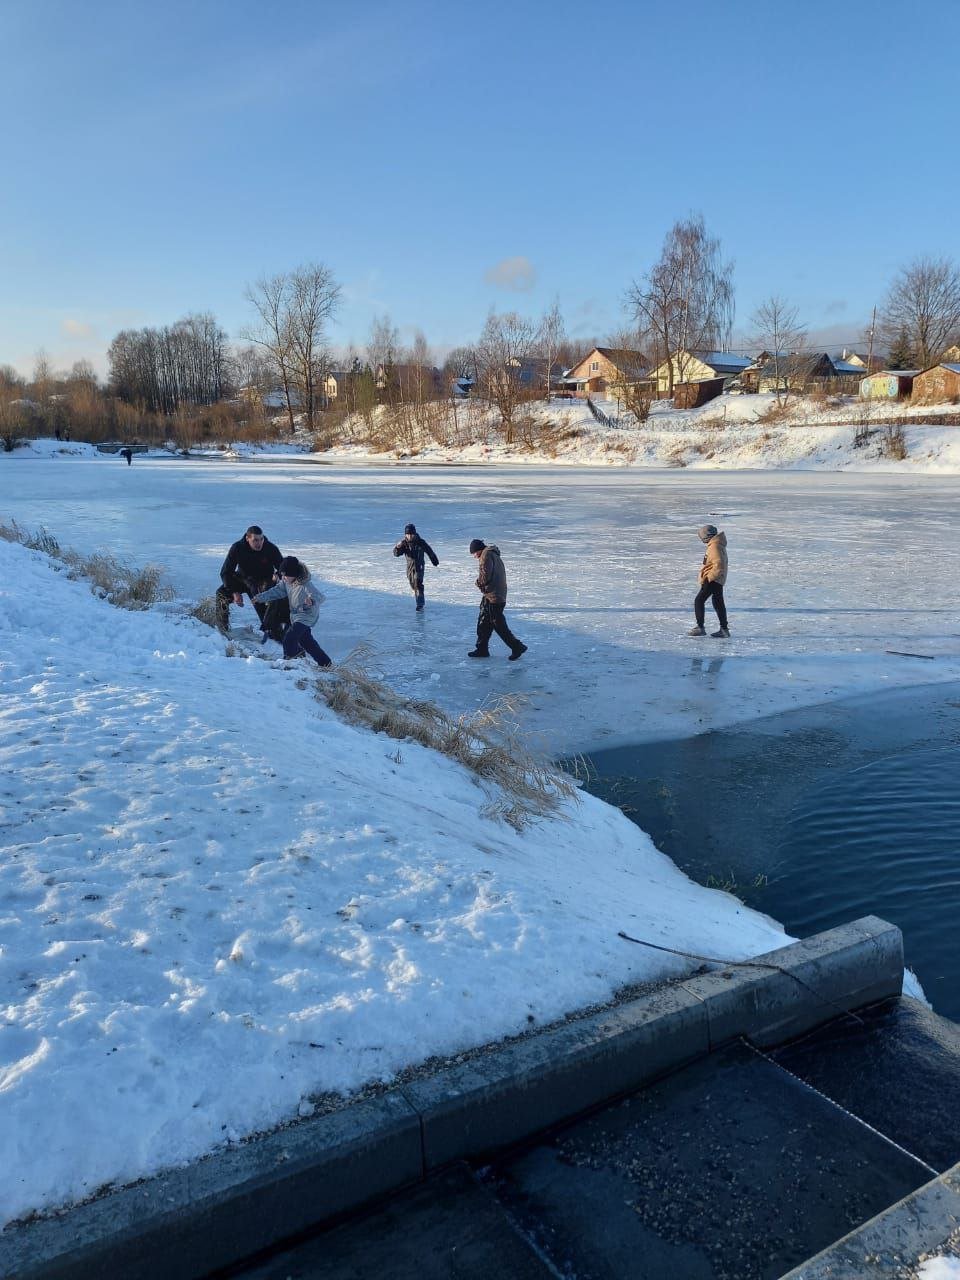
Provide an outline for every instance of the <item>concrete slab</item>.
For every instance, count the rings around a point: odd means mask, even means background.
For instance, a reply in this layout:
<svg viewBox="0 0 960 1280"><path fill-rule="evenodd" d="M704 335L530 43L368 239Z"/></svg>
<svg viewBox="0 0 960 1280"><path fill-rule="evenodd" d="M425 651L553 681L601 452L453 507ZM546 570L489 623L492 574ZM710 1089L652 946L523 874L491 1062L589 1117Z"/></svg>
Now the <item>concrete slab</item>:
<svg viewBox="0 0 960 1280"><path fill-rule="evenodd" d="M203 1275L407 1184L457 1159L496 1151L634 1090L707 1053L711 1046L744 1034L765 1045L802 1032L849 1008L899 992L902 973L902 942L898 929L871 917L769 954L774 968L733 968L701 976L486 1053L373 1101L356 1104L69 1211L0 1234L0 1275L27 1280L87 1280L112 1272L130 1280L165 1280Z"/></svg>
<svg viewBox="0 0 960 1280"><path fill-rule="evenodd" d="M768 967L731 967L696 976L682 983L684 989L705 1002L709 1019L711 1048L743 1035L763 1047L784 1042L838 1016L843 1012L901 994L904 948L899 928L870 915L756 958Z"/></svg>
<svg viewBox="0 0 960 1280"><path fill-rule="evenodd" d="M731 1046L663 1080L625 1101L565 1128L531 1149L494 1165L489 1173L502 1200L549 1257L557 1274L638 1280L770 1280L928 1179L923 1168L765 1059L742 1046Z"/></svg>
<svg viewBox="0 0 960 1280"><path fill-rule="evenodd" d="M916 1274L915 1269L926 1257L943 1253L955 1259L960 1258L960 1165L957 1165L820 1253L784 1275L781 1280L900 1280Z"/></svg>
<svg viewBox="0 0 960 1280"><path fill-rule="evenodd" d="M640 1086L659 1075L705 1054L709 1048L706 1008L702 1001L678 987L670 987L604 1012L511 1045L404 1087L403 1093L422 1118L425 1169L435 1169L451 1161L502 1148Z"/></svg>
<svg viewBox="0 0 960 1280"><path fill-rule="evenodd" d="M243 1273L243 1280L386 1280L532 1280L554 1280L556 1273L542 1260L531 1243L518 1232L492 1194L466 1166L459 1165L394 1199L387 1205L313 1238Z"/></svg>
<svg viewBox="0 0 960 1280"><path fill-rule="evenodd" d="M101 1280L109 1275L131 1280L166 1280L198 1276L255 1253L322 1220L422 1177L419 1119L400 1095L392 1094L293 1127L75 1208L62 1217L37 1221L0 1233L0 1276L26 1280Z"/></svg>

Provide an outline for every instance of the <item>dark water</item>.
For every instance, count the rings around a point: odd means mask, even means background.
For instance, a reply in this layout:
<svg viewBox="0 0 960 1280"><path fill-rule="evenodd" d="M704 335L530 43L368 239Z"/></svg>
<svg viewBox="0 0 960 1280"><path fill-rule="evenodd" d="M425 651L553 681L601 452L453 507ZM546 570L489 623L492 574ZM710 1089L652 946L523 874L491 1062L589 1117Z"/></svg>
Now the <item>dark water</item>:
<svg viewBox="0 0 960 1280"><path fill-rule="evenodd" d="M700 882L731 890L748 904L777 918L793 934L804 936L866 914L877 914L903 930L906 959L938 1014L960 1021L960 785L960 687L940 685L838 703L767 718L743 728L705 734L694 738L594 754L588 789L623 808L684 871Z"/></svg>

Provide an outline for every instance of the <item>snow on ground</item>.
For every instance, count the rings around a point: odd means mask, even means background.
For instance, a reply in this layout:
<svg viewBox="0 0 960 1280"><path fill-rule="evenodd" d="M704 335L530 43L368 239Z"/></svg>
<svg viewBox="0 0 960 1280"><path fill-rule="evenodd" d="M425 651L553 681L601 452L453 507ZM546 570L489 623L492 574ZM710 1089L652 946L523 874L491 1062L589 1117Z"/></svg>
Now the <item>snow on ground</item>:
<svg viewBox="0 0 960 1280"><path fill-rule="evenodd" d="M479 813L487 799L463 769L424 750L344 727L297 683L300 675L256 658L227 657L223 640L186 617L117 611L20 546L0 543L4 846L0 875L0 1198L5 1218L90 1193L104 1182L136 1177L309 1110L311 1096L390 1076L407 1063L534 1026L671 966L616 938L617 929L707 954L748 955L779 944L779 928L727 897L692 886L623 816L587 797L567 818L519 834ZM467 711L502 691L527 697L526 722L554 753L690 733L852 693L960 678L957 613L947 566L956 535L956 481L940 476L499 468L323 466L303 461L247 462L30 456L0 458L0 515L31 529L43 524L67 546L164 564L181 598L211 593L225 549L253 521L311 565L327 596L316 634L336 659L364 640L397 690ZM501 544L510 577L509 619L531 649L520 663L469 661L477 601L466 543L475 535ZM686 638L701 549L693 531L707 519L725 528L730 541L731 642ZM392 545L412 518L437 551L442 566L427 570L427 611L418 615Z"/></svg>
<svg viewBox="0 0 960 1280"><path fill-rule="evenodd" d="M0 654L4 853L0 863L0 1223L181 1162L311 1110L313 1096L390 1078L406 1065L526 1030L612 994L620 985L681 971L684 962L618 940L616 930L697 952L740 959L784 943L781 929L728 896L690 883L623 814L590 797L523 834L481 813L487 798L472 774L428 750L346 726L312 696L313 668L228 655L225 639L189 618L114 609L38 553L0 541Z"/></svg>
<svg viewBox="0 0 960 1280"><path fill-rule="evenodd" d="M586 404L554 401L547 405L537 402L519 411L552 428L532 447L521 443L505 446L495 428L496 416L475 403L459 407L461 429L473 442L461 445L429 443L415 455L417 461L505 464L601 465L646 468L672 467L699 470L734 469L809 469L873 471L902 473L933 472L960 473L960 426L923 425L922 420L960 414L956 405L863 402L849 396L825 402L812 399L790 402L780 418L775 395L726 395L694 410L676 410L670 401L654 402L647 424L637 425L612 402L598 401L598 408L619 423L609 428L595 422ZM909 420L904 429L907 458L897 461L883 456L884 424L900 418ZM319 455L334 460L357 460L370 456L367 447L344 443ZM858 429L871 433L859 448L853 441ZM457 429L449 418L447 428L450 440L458 439Z"/></svg>

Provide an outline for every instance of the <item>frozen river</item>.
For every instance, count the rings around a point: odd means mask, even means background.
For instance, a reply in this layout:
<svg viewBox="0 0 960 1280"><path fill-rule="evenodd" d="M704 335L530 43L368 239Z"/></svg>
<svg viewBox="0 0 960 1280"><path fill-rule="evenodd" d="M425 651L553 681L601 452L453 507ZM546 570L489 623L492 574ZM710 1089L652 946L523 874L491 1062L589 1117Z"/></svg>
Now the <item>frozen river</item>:
<svg viewBox="0 0 960 1280"><path fill-rule="evenodd" d="M960 678L960 626L950 567L957 539L957 478L810 473L636 472L596 469L397 467L140 459L129 469L116 459L4 458L0 464L0 518L50 530L63 544L163 565L181 597L212 594L226 547L251 523L260 523L282 551L305 558L327 593L316 635L336 660L360 642L374 647L378 667L398 689L465 711L502 691L528 698L525 722L555 754L676 737L870 690ZM509 576L508 619L531 652L511 665L495 638L491 662L470 662L478 598L467 544L473 536L500 545ZM709 520L728 532L731 570L727 588L732 640L688 639L701 550L695 529ZM392 546L412 520L440 557L440 569L427 568L427 609L419 616Z"/></svg>

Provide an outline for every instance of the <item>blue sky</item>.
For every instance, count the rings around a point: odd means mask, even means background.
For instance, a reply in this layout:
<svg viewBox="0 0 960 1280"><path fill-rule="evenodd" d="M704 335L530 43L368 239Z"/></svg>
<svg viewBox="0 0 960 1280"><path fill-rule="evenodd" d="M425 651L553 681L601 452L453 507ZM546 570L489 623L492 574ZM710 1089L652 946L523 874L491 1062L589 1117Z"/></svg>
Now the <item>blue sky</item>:
<svg viewBox="0 0 960 1280"><path fill-rule="evenodd" d="M923 253L958 257L957 176L952 147L960 2L772 5L751 0L677 4L460 3L298 0L141 3L137 0L0 0L0 107L5 124L0 185L0 360L28 372L40 347L62 368L85 356L104 369L103 353L119 327L166 324L191 311L211 310L233 337L250 319L243 288L259 275L317 259L331 266L345 293L332 341L364 345L374 315L388 313L407 338L417 326L436 347L469 342L492 307L538 316L558 297L571 334L604 337L623 322L622 293L655 259L673 221L698 210L736 265L738 329L745 331L754 306L775 291L797 304L807 325L838 342L857 338L896 267Z"/></svg>

